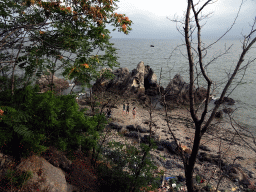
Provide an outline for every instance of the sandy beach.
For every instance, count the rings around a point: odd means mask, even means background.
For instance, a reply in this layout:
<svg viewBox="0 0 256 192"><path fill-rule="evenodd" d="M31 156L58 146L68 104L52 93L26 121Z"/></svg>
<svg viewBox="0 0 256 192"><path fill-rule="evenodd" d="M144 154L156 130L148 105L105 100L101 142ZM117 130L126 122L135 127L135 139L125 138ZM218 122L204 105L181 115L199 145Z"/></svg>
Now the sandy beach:
<svg viewBox="0 0 256 192"><path fill-rule="evenodd" d="M214 120L212 124L214 124L204 136L201 141L202 148L199 151L199 155L205 153L209 156L208 160L208 161L201 161L197 160L194 171L194 175L200 175L205 180L205 184L209 182L213 187L217 187L220 178L222 178L217 190L244 191L245 189L240 180L247 180L252 184L254 184L256 180L256 158L255 153L248 145L248 144L255 148L255 144L253 138L243 135L244 134L239 135L230 127L228 128L224 118L224 120ZM130 110L129 114L123 114L123 99L117 99L110 104L112 112L112 116L111 119L113 123L117 123L125 129L128 125L140 126L144 128L148 129L150 118L150 108L142 105L135 99L124 100L130 103ZM192 149L194 133L193 124L189 111L185 107L168 111L168 117L170 121L170 127L173 132L180 143L190 149ZM150 152L153 159L156 165L165 171L165 177L184 175L184 167L181 158L177 155L171 154L166 148L162 151L157 149ZM159 107L152 107L152 119L153 125L152 129L156 135L159 135L161 141L174 141L167 126L165 112L164 108ZM137 145L141 142L139 139L121 136L114 128L106 141L117 141L130 144ZM222 166L210 161L209 160L213 157L221 160L231 167L237 167L237 173L229 174L219 167ZM136 117L133 119L132 111L133 107L136 107ZM79 104L85 104L85 101L81 100ZM146 133L140 133L142 138ZM80 105L80 107L85 107L85 105Z"/></svg>

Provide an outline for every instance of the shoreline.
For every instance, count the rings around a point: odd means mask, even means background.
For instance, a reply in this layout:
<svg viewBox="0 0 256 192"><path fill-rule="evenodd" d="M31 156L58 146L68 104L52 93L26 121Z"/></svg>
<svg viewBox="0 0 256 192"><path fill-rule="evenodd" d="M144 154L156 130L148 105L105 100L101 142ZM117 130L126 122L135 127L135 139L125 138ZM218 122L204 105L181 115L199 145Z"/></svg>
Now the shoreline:
<svg viewBox="0 0 256 192"><path fill-rule="evenodd" d="M213 122L214 126L202 137L201 144L206 150L199 149L199 155L206 153L210 158L217 157L229 165L233 165L234 163L241 168L249 181L255 184L256 180L256 162L255 153L243 143L243 140L235 133L224 129L219 125L221 120L214 120ZM131 98L127 99L116 96L114 101L108 106L114 106L112 109L112 122L122 126L124 130L128 125L132 125L136 126L139 125L143 128L147 128L149 119L148 107L142 106L136 98ZM191 150L193 143L192 143L194 135L193 123L188 110L180 108L168 111L168 116L170 117L171 127L179 142ZM182 175L184 178L184 168L180 156L171 154L165 147L163 151L155 149L150 152L151 156L154 157L157 167L165 170L165 177ZM201 161L197 160L195 167L194 175L202 175L207 180L211 178L210 183L216 187L220 176L224 171L218 168L216 164L209 161ZM173 141L170 133L166 125L164 113L164 109L155 109L152 114L152 120L155 124L152 129L160 136L160 140L165 141ZM111 130L112 136L106 141L110 141L112 140L130 144L135 144L137 147L141 140L128 137L121 137L116 130ZM229 178L223 178L223 182L220 184L219 189L231 189L239 186L240 185L236 182ZM130 103L130 111L129 115L122 115L122 111L123 109L122 104L124 100ZM250 144L254 144L252 138L243 136L245 141ZM132 107L136 107L136 118L133 120ZM84 104L86 100L80 100L79 103ZM142 137L147 133L140 133L140 137ZM237 175L232 177L238 177L237 180L242 179ZM85 107L85 105L80 105L80 107ZM172 163L168 166L166 165Z"/></svg>

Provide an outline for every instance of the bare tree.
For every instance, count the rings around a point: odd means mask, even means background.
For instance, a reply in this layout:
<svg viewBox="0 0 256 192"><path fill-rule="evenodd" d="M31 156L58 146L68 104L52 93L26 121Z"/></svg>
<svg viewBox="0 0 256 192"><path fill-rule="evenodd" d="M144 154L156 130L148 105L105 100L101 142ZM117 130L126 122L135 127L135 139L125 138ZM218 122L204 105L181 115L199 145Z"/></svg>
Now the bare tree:
<svg viewBox="0 0 256 192"><path fill-rule="evenodd" d="M208 76L206 68L214 60L218 59L219 55L209 62L205 62L204 59L207 54L207 49L224 37L233 26L235 22L232 25L222 36L213 43L206 47L205 48L201 38L201 32L202 26L201 22L203 19L208 17L208 15L202 15L202 11L208 6L215 2L212 0L205 0L205 2L191 0L187 0L187 9L185 15L185 21L171 20L181 24L184 31L178 29L180 33L184 36L188 62L189 64L189 109L195 129L192 151L190 155L184 152L178 144L178 142L170 127L168 120L167 123L169 129L177 145L180 149L185 171L187 190L191 192L195 191L193 180L193 176L194 168L202 136L211 129L211 125L217 111L233 81L237 74L242 70L246 70L247 66L253 62L256 58L249 61L245 65L241 65L244 61L245 56L250 50L256 41L256 36L255 38L256 31L255 27L256 17L251 28L250 33L244 37L242 44L242 51L233 71L228 75L228 79L221 92L221 96L213 109L209 112L209 107L210 95L214 84L210 77ZM204 102L202 103L203 109L200 113L194 99L194 87L200 85L196 82L199 75L201 75L204 83L207 85L206 92L206 96ZM195 39L191 36L196 32L196 43L192 41ZM240 6L241 9L243 1ZM196 47L192 46L196 45Z"/></svg>

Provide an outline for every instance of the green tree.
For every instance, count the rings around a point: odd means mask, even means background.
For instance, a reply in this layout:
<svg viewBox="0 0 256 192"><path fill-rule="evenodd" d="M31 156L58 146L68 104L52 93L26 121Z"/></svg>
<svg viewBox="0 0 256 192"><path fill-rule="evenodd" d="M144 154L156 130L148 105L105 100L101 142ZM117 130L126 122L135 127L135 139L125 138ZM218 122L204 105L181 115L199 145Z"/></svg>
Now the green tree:
<svg viewBox="0 0 256 192"><path fill-rule="evenodd" d="M24 76L27 81L32 79L33 74L40 76L43 70L48 69L54 74L58 69L62 69L62 75L70 79L74 78L88 84L99 75L99 67L107 66L111 68L118 65L115 49L110 42L110 31L105 27L112 24L114 28L127 34L131 30L130 26L132 22L125 15L114 13L117 7L116 0L88 0L80 0L68 1L44 2L40 0L25 0L19 1L11 0L5 0L0 2L0 37L0 61L1 79L11 79L11 87L12 95L14 94L15 80L15 72L17 67L25 72Z"/></svg>

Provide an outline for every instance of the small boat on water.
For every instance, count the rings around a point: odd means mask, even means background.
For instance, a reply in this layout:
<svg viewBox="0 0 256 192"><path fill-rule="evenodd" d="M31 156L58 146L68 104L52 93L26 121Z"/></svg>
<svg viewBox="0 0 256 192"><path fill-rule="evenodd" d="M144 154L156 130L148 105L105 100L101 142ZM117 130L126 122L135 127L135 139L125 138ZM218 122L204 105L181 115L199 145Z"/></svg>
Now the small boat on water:
<svg viewBox="0 0 256 192"><path fill-rule="evenodd" d="M150 45L150 47L154 47L154 45Z"/></svg>

